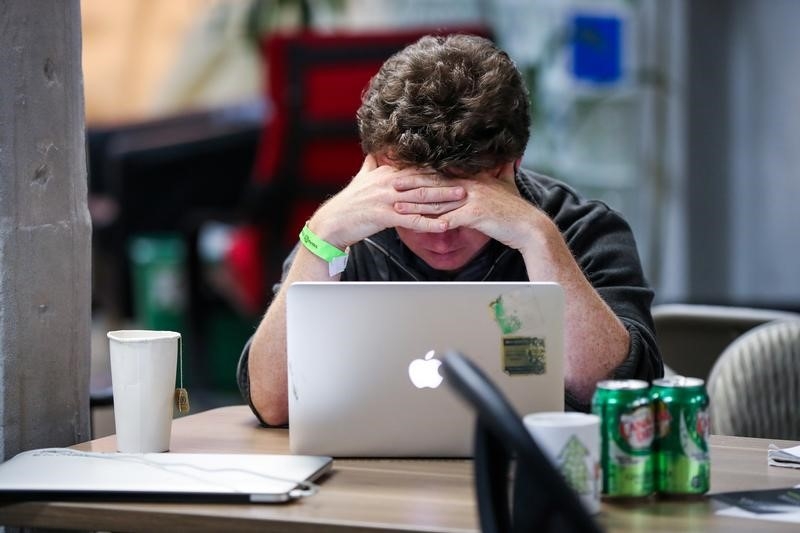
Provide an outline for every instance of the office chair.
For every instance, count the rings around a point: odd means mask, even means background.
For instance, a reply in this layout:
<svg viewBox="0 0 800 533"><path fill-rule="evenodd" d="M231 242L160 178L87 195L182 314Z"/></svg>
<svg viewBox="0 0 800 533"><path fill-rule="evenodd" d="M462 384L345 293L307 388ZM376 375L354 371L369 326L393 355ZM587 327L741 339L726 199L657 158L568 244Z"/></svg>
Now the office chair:
<svg viewBox="0 0 800 533"><path fill-rule="evenodd" d="M536 531L569 532L600 532L599 526L585 508L578 497L534 441L511 404L482 371L459 352L450 351L443 358L442 369L446 382L476 410L474 457L475 483L481 529L482 533L518 533ZM509 500L510 491L513 496L513 504Z"/></svg>
<svg viewBox="0 0 800 533"><path fill-rule="evenodd" d="M714 363L727 346L744 333L757 326L770 321L780 319L800 319L800 314L777 310L730 306L687 304L661 304L652 307L652 314L659 346L665 365L665 372L706 379Z"/></svg>
<svg viewBox="0 0 800 533"><path fill-rule="evenodd" d="M759 326L744 334L727 347L712 368L707 385L710 400L711 426L713 433L750 437L799 440L800 433L800 320L787 321L773 321Z"/></svg>

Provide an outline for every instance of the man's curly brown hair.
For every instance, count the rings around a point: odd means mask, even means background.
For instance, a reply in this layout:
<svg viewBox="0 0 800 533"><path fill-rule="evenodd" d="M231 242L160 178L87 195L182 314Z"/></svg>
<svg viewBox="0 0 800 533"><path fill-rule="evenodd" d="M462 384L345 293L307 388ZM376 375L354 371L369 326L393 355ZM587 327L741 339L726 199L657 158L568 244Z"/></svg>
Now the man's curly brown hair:
<svg viewBox="0 0 800 533"><path fill-rule="evenodd" d="M370 82L362 96L362 103L357 113L358 124L363 150L367 153L383 153L399 166L430 167L447 174L458 173L472 174L499 166L521 157L528 141L530 128L529 95L518 70L507 54L485 38L469 35L426 36L389 58Z"/></svg>

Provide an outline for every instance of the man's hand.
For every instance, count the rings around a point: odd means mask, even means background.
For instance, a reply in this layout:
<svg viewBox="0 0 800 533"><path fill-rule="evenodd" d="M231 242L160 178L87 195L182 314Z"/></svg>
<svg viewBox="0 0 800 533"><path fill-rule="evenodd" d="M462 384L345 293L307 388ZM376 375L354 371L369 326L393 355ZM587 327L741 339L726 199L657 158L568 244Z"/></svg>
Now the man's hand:
<svg viewBox="0 0 800 533"><path fill-rule="evenodd" d="M532 228L552 225L550 219L540 210L521 196L516 186L514 164L510 161L498 170L481 173L471 177L455 180L467 190L467 200L464 205L442 215L440 219L446 221L450 228L467 227L474 229L506 245L523 253L533 245L536 233Z"/></svg>
<svg viewBox="0 0 800 533"><path fill-rule="evenodd" d="M438 174L424 175L408 175L397 179L396 186L399 190L412 194L411 200L395 203L397 213L422 215L447 224L448 229L466 227L474 229L512 248L523 252L532 245L532 228L539 224L552 224L547 216L520 195L514 180L514 163L510 162L498 169L463 178L444 178ZM467 198L457 201L439 201L434 198L442 185L464 188Z"/></svg>
<svg viewBox="0 0 800 533"><path fill-rule="evenodd" d="M345 188L318 209L309 223L313 231L335 246L342 249L386 228L401 227L423 232L444 232L449 228L447 220L429 217L425 215L445 212L464 205L466 192L463 186L443 178L434 170L410 167L401 170L387 165L378 166L375 156L367 155L359 172ZM396 206L417 205L416 210L406 211Z"/></svg>

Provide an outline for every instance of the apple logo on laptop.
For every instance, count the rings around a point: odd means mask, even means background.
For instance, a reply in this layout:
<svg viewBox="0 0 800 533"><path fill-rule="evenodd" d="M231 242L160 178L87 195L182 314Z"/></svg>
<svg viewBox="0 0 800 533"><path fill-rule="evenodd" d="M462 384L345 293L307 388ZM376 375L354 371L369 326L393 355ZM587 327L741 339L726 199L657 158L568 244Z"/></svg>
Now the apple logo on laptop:
<svg viewBox="0 0 800 533"><path fill-rule="evenodd" d="M443 377L439 374L440 360L434 358L435 350L430 350L425 354L424 359L419 358L415 359L409 364L408 371L409 377L413 385L418 388L436 388L443 382Z"/></svg>

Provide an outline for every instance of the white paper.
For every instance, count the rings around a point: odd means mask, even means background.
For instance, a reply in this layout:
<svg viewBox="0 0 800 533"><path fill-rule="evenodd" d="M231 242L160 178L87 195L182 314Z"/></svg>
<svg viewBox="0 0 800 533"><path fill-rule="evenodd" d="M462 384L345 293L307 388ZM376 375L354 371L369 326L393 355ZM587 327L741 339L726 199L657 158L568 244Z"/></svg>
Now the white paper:
<svg viewBox="0 0 800 533"><path fill-rule="evenodd" d="M731 507L720 510L716 514L720 516L725 516L739 518L746 518L771 521L775 522L796 523L800 523L800 512L772 513L773 514L754 513L735 507Z"/></svg>
<svg viewBox="0 0 800 533"><path fill-rule="evenodd" d="M746 518L789 523L800 523L800 500L797 489L800 485L796 485L792 488L779 488L729 492L712 495L713 499L729 506L716 512L717 515L741 518Z"/></svg>
<svg viewBox="0 0 800 533"><path fill-rule="evenodd" d="M774 466L790 468L800 468L800 446L796 446L791 448L781 449L770 443L768 451L768 463L770 466Z"/></svg>

